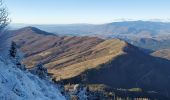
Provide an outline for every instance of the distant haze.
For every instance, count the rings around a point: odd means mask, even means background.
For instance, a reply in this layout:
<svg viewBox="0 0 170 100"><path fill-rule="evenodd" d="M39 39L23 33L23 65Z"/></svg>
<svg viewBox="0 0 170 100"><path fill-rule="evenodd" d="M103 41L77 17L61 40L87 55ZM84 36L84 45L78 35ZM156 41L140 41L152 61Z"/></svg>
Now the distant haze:
<svg viewBox="0 0 170 100"><path fill-rule="evenodd" d="M14 29L23 28L21 27L31 26L36 27L45 31L51 32L56 34L65 35L96 35L109 37L113 37L119 35L125 35L127 34L133 36L145 37L149 37L154 36L154 37L158 35L170 35L170 23L157 22L147 21L125 21L121 22L116 22L104 24L96 24L98 25L90 24L54 24L49 25L33 24L11 24L11 28Z"/></svg>

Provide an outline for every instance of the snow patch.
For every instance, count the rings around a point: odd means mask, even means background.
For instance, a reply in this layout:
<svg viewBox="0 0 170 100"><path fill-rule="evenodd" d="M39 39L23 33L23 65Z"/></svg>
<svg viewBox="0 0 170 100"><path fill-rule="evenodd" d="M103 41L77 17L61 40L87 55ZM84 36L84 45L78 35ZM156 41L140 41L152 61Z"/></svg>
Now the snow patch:
<svg viewBox="0 0 170 100"><path fill-rule="evenodd" d="M21 70L13 63L8 59L3 57L4 58L0 57L0 100L65 100L65 97L61 95L59 91L57 86L48 80L45 80L41 79L35 75L31 74L30 72L26 70L26 71Z"/></svg>

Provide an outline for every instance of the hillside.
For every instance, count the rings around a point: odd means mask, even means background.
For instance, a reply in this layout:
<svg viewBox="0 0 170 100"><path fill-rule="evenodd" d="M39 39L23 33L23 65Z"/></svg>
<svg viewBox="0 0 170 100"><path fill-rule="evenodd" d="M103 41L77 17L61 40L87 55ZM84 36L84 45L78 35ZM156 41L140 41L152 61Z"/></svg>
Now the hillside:
<svg viewBox="0 0 170 100"><path fill-rule="evenodd" d="M170 49L161 49L163 50L159 50L152 53L153 56L167 59L168 60L170 60Z"/></svg>
<svg viewBox="0 0 170 100"><path fill-rule="evenodd" d="M0 99L3 100L11 100L15 99L20 100L28 100L32 99L37 100L41 99L42 100L57 100L55 99L65 100L65 97L62 95L61 94L57 85L50 81L45 79L41 79L36 75L32 74L27 70L20 69L17 64L16 64L14 59L10 58L8 54L9 52L8 44L6 44L5 39L7 37L5 37L1 35L0 38L0 78Z"/></svg>
<svg viewBox="0 0 170 100"><path fill-rule="evenodd" d="M58 87L51 82L46 80L41 79L36 76L32 74L27 71L23 71L21 70L14 64L8 59L0 57L0 92L1 90L0 96L1 100L10 100L14 99L21 100L28 100L32 99L37 100L41 99L42 100L65 100L65 97L61 95L59 89L58 91Z"/></svg>
<svg viewBox="0 0 170 100"><path fill-rule="evenodd" d="M42 79L40 78L36 75L29 72L28 70L22 69L19 66L16 62L14 58L9 57L9 48L8 48L10 43L8 43L5 41L8 37L8 35L6 34L1 34L0 39L0 79L0 99L3 100L43 100L65 100L65 98L61 93L57 84L55 84L51 81L47 79ZM20 53L19 51L18 53Z"/></svg>
<svg viewBox="0 0 170 100"><path fill-rule="evenodd" d="M49 62L52 62L54 63L54 64L51 63L50 66L51 68L56 66L57 64L57 62L53 62L57 60L60 61L58 65L60 65L60 63L65 63L61 66L69 65L67 64L71 63L75 64L73 63L79 62L86 58L81 58L84 56L88 54L89 52L87 51L91 48L104 40L98 38L88 37L70 37L64 36L62 37L54 35L49 34L47 35L42 34L38 32L33 31L32 28L28 27L17 31L15 35L10 38L11 40L15 40L19 47L21 47L20 49L26 54L25 56L26 58L24 62L31 67L36 63L35 61L43 60L45 64L49 64ZM78 61L72 61L76 58L80 58L79 59Z"/></svg>
<svg viewBox="0 0 170 100"><path fill-rule="evenodd" d="M11 37L8 39L15 41L20 49L25 53L25 58L22 62L32 68L36 63L40 61L44 63L44 65L48 68L48 72L52 74L56 81L64 81L64 83L71 83L100 84L104 84L113 88L130 88L139 87L150 91L151 90L159 92L163 94L170 93L169 80L170 75L169 70L170 62L167 60L150 56L144 53L138 48L123 41L118 39L112 39L104 40L99 38L91 37L59 36L47 33L48 34L44 34L44 31L37 29L31 27L27 27L16 31L11 31Z"/></svg>
<svg viewBox="0 0 170 100"><path fill-rule="evenodd" d="M42 34L41 31L36 31L32 30L32 27L26 27L28 28L21 29L13 33L16 35L13 35L10 39L15 41L18 45L20 48L25 54L24 64L29 65L27 66L33 67L37 62L42 61L49 70L50 73L52 73L60 79L61 78L67 78L75 76L86 70L86 69L95 67L112 59L113 57L122 53L121 50L124 44L125 45L127 44L126 43L117 39L104 41L104 40L99 38L93 37L70 37L66 36L62 37L54 35L48 34ZM61 74L63 70L65 74ZM68 71L71 70L73 71Z"/></svg>
<svg viewBox="0 0 170 100"><path fill-rule="evenodd" d="M139 87L144 89L145 90L150 90L161 91L162 93L168 91L170 87L168 86L169 82L169 73L170 67L169 69L170 62L167 60L152 57L140 52L135 48L130 47L125 49L124 54L117 56L113 59L110 61L95 68L86 70L86 71L77 76L70 79L63 80L65 84L66 83L70 83L77 84L75 83L95 84L104 84L111 87L116 88L126 88L126 89L135 87Z"/></svg>

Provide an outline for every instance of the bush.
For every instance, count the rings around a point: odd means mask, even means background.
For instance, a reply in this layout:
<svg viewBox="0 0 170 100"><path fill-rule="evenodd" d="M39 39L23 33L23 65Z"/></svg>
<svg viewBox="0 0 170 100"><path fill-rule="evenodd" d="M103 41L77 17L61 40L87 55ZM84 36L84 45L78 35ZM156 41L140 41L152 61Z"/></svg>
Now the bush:
<svg viewBox="0 0 170 100"><path fill-rule="evenodd" d="M41 78L47 78L48 76L48 72L46 68L44 67L42 63L39 63L36 65L35 66L31 71L32 73L37 75Z"/></svg>

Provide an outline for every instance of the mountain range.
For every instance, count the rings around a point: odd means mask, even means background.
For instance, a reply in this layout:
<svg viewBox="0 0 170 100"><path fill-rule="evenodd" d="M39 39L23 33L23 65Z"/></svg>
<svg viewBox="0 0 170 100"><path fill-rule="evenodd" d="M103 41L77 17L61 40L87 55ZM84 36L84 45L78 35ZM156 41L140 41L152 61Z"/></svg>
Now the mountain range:
<svg viewBox="0 0 170 100"><path fill-rule="evenodd" d="M170 23L161 22L143 21L124 21L120 22L116 22L103 24L94 25L96 24L78 24L54 25L40 25L36 24L34 25L30 25L46 31L49 32L56 33L54 34L67 35L81 35L79 36L86 35L96 35L108 37L113 37L116 35L127 35L125 34L136 35L142 37L151 37L160 35L169 34L170 32ZM29 26L26 24L12 24L10 27L13 29L21 28L25 26Z"/></svg>
<svg viewBox="0 0 170 100"><path fill-rule="evenodd" d="M55 81L62 81L66 84L77 84L81 83L88 84L103 84L110 87L115 88L123 88L127 89L136 87L141 88L148 91L155 91L163 94L164 95L169 95L170 91L169 83L170 83L169 77L170 75L169 71L170 61L165 59L149 55L144 52L140 48L126 42L120 39L103 39L98 37L78 36L64 36L58 35L43 31L34 27L26 27L21 29L10 31L8 33L8 41L12 41L16 42L17 46L25 55L23 61L24 64L31 68L39 62L42 62L52 76Z"/></svg>
<svg viewBox="0 0 170 100"><path fill-rule="evenodd" d="M116 22L104 24L97 25L89 24L78 24L58 25L30 25L46 31L62 36L93 36L105 39L112 38L118 38L123 40L134 45L144 49L148 49L150 51L155 51L163 49L169 49L170 47L168 44L170 43L170 23L166 22L161 22L143 21L124 21L120 22ZM12 24L10 27L13 29L18 29L28 25L26 24Z"/></svg>

